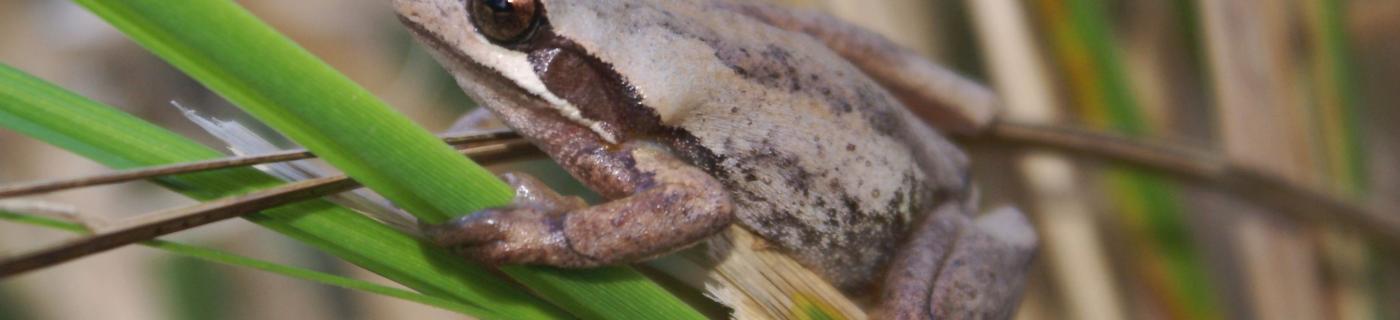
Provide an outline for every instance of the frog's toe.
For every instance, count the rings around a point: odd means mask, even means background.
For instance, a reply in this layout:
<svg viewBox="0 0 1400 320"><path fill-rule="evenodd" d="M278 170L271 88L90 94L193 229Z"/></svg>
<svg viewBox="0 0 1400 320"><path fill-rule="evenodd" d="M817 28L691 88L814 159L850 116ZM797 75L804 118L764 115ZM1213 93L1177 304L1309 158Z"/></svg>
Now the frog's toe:
<svg viewBox="0 0 1400 320"><path fill-rule="evenodd" d="M489 209L454 219L446 223L425 227L425 233L432 242L440 246L447 247L474 246L480 244L503 240L506 236L503 227L507 220L502 213L505 209Z"/></svg>
<svg viewBox="0 0 1400 320"><path fill-rule="evenodd" d="M527 174L519 173L506 173L499 176L514 189L516 195L512 203L506 207L487 209L461 217L442 224L425 226L423 230L428 239L437 245L448 248L479 261L491 264L543 264L561 266L578 265L581 257L571 252L563 234L563 221L569 211L586 207L586 203L578 197L566 196L559 194L543 183Z"/></svg>
<svg viewBox="0 0 1400 320"><path fill-rule="evenodd" d="M563 232L562 221L565 217L531 208L505 208L486 210L456 219L450 222L428 228L428 235L434 243L481 262L494 265L527 264L548 265L564 267L592 265L589 260L570 249Z"/></svg>
<svg viewBox="0 0 1400 320"><path fill-rule="evenodd" d="M459 246L455 248L458 253L477 261L491 265L519 265L524 264L537 265L570 266L567 264L561 264L553 261L566 260L560 257L572 258L572 255L563 254L554 246L530 239L506 239L502 240L490 241L467 246Z"/></svg>

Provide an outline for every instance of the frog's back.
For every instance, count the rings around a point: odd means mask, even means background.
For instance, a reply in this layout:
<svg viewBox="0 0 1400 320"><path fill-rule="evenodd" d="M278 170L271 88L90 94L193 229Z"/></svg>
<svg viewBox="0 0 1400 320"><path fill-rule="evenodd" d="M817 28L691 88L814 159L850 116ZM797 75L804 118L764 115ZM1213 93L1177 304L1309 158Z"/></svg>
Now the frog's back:
<svg viewBox="0 0 1400 320"><path fill-rule="evenodd" d="M740 222L847 290L868 284L894 252L911 221L938 202L941 193L963 188L965 157L931 129L914 118L890 93L811 37L777 29L716 7L719 3L704 1L621 1L617 2L552 1L549 10L592 10L597 14L567 16L597 18L551 22L559 32L623 33L582 46L631 46L636 50L602 50L619 70L635 69L622 74L651 75L657 79L627 79L662 123L672 128L668 142L688 160L707 169L729 188Z"/></svg>

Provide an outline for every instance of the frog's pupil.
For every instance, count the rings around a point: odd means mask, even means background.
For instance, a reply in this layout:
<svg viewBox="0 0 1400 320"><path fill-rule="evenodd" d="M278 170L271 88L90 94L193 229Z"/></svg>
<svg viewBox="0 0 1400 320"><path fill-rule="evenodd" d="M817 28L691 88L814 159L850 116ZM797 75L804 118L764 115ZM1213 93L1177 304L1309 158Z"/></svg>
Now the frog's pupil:
<svg viewBox="0 0 1400 320"><path fill-rule="evenodd" d="M513 11L514 7L510 0L483 0L484 3L494 11L500 13Z"/></svg>
<svg viewBox="0 0 1400 320"><path fill-rule="evenodd" d="M472 17L472 22L480 33L493 42L499 44L512 44L521 42L530 36L536 26L541 10L536 0L466 0L469 13Z"/></svg>

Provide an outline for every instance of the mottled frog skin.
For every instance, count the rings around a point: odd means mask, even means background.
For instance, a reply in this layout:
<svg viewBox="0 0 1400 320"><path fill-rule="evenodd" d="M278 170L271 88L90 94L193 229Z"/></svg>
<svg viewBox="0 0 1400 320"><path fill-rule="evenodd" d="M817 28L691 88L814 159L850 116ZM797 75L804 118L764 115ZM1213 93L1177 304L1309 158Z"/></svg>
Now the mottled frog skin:
<svg viewBox="0 0 1400 320"><path fill-rule="evenodd" d="M401 19L455 76L466 92L546 152L581 181L611 201L590 207L557 205L559 196L528 186L519 190L536 195L507 208L489 210L432 230L436 240L484 261L582 267L629 262L671 252L695 243L735 222L757 233L839 287L851 291L869 288L881 277L912 230L941 206L964 216L972 210L966 156L939 133L915 117L897 95L851 61L861 49L839 50L830 32L806 31L772 7L725 1L624 0L574 1L396 0L395 6ZM947 257L957 232L943 235L941 258Z"/></svg>

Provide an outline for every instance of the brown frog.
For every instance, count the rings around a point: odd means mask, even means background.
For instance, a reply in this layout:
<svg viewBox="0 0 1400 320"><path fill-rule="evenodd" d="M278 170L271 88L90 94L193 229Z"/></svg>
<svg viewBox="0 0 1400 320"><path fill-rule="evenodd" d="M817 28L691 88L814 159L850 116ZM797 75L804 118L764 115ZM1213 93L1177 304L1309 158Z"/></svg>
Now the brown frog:
<svg viewBox="0 0 1400 320"><path fill-rule="evenodd" d="M991 93L873 34L820 14L749 3L714 0L394 0L399 18L454 76L465 91L608 201L591 206L560 196L526 177L508 179L520 191L516 205L483 211L427 230L434 241L485 262L582 268L634 262L686 248L736 223L759 235L846 292L880 289L879 318L1009 318L1016 307L1024 274L1036 246L1034 232L1014 209L974 218L975 200L964 153L913 113L934 114L946 130L967 130L990 118Z"/></svg>

